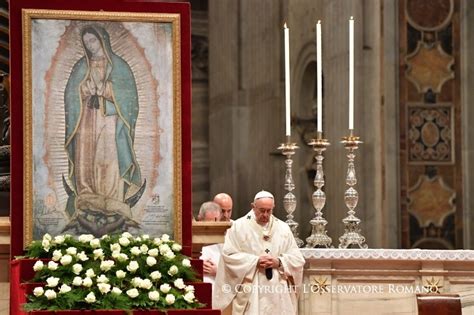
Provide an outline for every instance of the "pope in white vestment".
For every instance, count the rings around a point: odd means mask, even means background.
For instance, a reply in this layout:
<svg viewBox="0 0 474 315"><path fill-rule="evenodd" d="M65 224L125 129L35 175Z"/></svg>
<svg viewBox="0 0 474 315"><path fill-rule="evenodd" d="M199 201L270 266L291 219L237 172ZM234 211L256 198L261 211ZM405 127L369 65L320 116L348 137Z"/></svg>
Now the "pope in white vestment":
<svg viewBox="0 0 474 315"><path fill-rule="evenodd" d="M287 224L273 216L274 198L269 192L262 191L255 196L251 211L245 216L235 221L232 226L227 232L217 272L213 298L213 307L225 310L224 315L228 312L234 315L239 314L261 315L270 314L297 314L297 294L302 282L304 259Z"/></svg>

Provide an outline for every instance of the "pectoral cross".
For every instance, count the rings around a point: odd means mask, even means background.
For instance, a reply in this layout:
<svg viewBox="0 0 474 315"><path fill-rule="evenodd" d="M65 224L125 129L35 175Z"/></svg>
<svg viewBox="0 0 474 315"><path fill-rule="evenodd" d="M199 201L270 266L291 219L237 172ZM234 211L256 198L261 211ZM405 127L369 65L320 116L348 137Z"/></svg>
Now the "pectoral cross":
<svg viewBox="0 0 474 315"><path fill-rule="evenodd" d="M268 254L270 251L268 248L264 250L266 251L265 252Z"/></svg>

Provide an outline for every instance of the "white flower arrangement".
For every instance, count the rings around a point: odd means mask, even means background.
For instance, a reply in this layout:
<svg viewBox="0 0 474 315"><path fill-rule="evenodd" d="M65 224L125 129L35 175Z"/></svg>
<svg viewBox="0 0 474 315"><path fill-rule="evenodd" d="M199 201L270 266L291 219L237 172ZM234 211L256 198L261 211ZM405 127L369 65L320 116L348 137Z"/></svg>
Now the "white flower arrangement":
<svg viewBox="0 0 474 315"><path fill-rule="evenodd" d="M58 235L53 238L47 233L42 240L32 242L27 251L27 257L45 259L36 261L33 267L36 275L33 281L44 283L35 287L28 297L29 302L24 305L25 311L42 310L102 309L120 309L124 310L137 309L190 309L205 306L196 300L193 286L185 283L197 280L189 259L181 253L182 246L173 242L168 235L153 239L146 235L135 237L126 231L120 235L96 237L92 235L81 235L77 239L69 235Z"/></svg>

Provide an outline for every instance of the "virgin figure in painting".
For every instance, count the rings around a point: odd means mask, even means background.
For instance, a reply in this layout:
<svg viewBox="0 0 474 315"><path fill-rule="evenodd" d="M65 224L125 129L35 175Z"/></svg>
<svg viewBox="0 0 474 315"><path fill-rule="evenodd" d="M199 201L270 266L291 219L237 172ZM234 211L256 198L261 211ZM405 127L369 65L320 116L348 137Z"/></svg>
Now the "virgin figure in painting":
<svg viewBox="0 0 474 315"><path fill-rule="evenodd" d="M135 155L134 146L135 128L139 111L137 87L133 73L126 61L113 52L108 32L103 28L97 25L84 27L81 32L81 43L85 53L73 67L67 83L64 95L66 129L65 134L65 147L68 159L68 182L63 176L63 183L68 196L66 211L71 220L64 230L75 229L77 233L89 232L97 236L138 226L132 215L131 209L140 198L145 188L146 181L142 181L140 168Z"/></svg>

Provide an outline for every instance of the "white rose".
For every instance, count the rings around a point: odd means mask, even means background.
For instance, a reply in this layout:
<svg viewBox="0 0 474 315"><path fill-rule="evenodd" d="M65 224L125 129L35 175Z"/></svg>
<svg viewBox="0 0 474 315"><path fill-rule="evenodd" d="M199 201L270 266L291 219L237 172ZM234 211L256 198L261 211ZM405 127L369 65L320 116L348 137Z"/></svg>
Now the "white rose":
<svg viewBox="0 0 474 315"><path fill-rule="evenodd" d="M62 293L63 294L71 291L71 287L66 284L62 284L62 286L60 288L59 293Z"/></svg>
<svg viewBox="0 0 474 315"><path fill-rule="evenodd" d="M130 244L130 240L129 239L125 237L121 237L120 239L119 237L119 244L125 247L126 247Z"/></svg>
<svg viewBox="0 0 474 315"><path fill-rule="evenodd" d="M175 301L175 296L172 294L167 294L165 298L166 303L169 305L173 304Z"/></svg>
<svg viewBox="0 0 474 315"><path fill-rule="evenodd" d="M139 236L135 238L136 243L137 242L141 242L142 240L140 236Z"/></svg>
<svg viewBox="0 0 474 315"><path fill-rule="evenodd" d="M174 286L179 289L184 289L186 286L182 278L179 278L174 281Z"/></svg>
<svg viewBox="0 0 474 315"><path fill-rule="evenodd" d="M162 240L159 238L154 238L153 243L154 245L158 246L162 244Z"/></svg>
<svg viewBox="0 0 474 315"><path fill-rule="evenodd" d="M159 246L159 250L161 255L165 255L164 254L171 251L171 248L166 244L162 244L160 245Z"/></svg>
<svg viewBox="0 0 474 315"><path fill-rule="evenodd" d="M85 261L89 260L88 256L86 255L84 251L80 252L78 255L77 253L77 258L81 261Z"/></svg>
<svg viewBox="0 0 474 315"><path fill-rule="evenodd" d="M161 240L164 242L168 242L170 239L170 238L168 234L164 234L161 236Z"/></svg>
<svg viewBox="0 0 474 315"><path fill-rule="evenodd" d="M72 285L76 286L80 286L82 285L82 281L81 277L76 276L76 278L75 276L72 282Z"/></svg>
<svg viewBox="0 0 474 315"><path fill-rule="evenodd" d="M102 249L101 248L93 250L94 260L101 259L101 261L104 257L104 253Z"/></svg>
<svg viewBox="0 0 474 315"><path fill-rule="evenodd" d="M142 244L140 248L141 252L141 253L145 254L147 253L149 248L148 247L147 245L143 244L143 246Z"/></svg>
<svg viewBox="0 0 474 315"><path fill-rule="evenodd" d="M154 257L149 256L149 257L146 258L146 262L148 266L152 267L152 266L156 265L157 261Z"/></svg>
<svg viewBox="0 0 474 315"><path fill-rule="evenodd" d="M110 245L110 250L113 251L119 251L119 252L121 251L121 247L120 244L116 243Z"/></svg>
<svg viewBox="0 0 474 315"><path fill-rule="evenodd" d="M92 239L89 243L92 248L99 248L100 246L100 240L96 238Z"/></svg>
<svg viewBox="0 0 474 315"><path fill-rule="evenodd" d="M104 234L101 238L101 240L104 240L109 238L109 235L108 234Z"/></svg>
<svg viewBox="0 0 474 315"><path fill-rule="evenodd" d="M148 290L153 286L152 282L148 279L144 279L140 284L140 288L146 289Z"/></svg>
<svg viewBox="0 0 474 315"><path fill-rule="evenodd" d="M83 234L79 236L78 239L81 243L88 243L95 238L94 237L92 234Z"/></svg>
<svg viewBox="0 0 474 315"><path fill-rule="evenodd" d="M125 238L133 238L133 235L128 232L123 232L121 236Z"/></svg>
<svg viewBox="0 0 474 315"><path fill-rule="evenodd" d="M119 295L123 292L122 291L121 289L117 287L113 287L112 292L113 293Z"/></svg>
<svg viewBox="0 0 474 315"><path fill-rule="evenodd" d="M72 256L67 254L65 255L60 259L60 263L65 266L70 264L72 261Z"/></svg>
<svg viewBox="0 0 474 315"><path fill-rule="evenodd" d="M44 268L44 264L43 261L36 261L33 267L34 272L35 271L39 271L43 269Z"/></svg>
<svg viewBox="0 0 474 315"><path fill-rule="evenodd" d="M149 299L153 301L158 301L160 296L159 292L157 291L150 291L148 294Z"/></svg>
<svg viewBox="0 0 474 315"><path fill-rule="evenodd" d="M164 256L166 258L169 260L171 260L175 258L175 254L171 251L169 251L165 253Z"/></svg>
<svg viewBox="0 0 474 315"><path fill-rule="evenodd" d="M89 277L87 277L83 279L82 284L85 287L91 287L93 283L92 279Z"/></svg>
<svg viewBox="0 0 474 315"><path fill-rule="evenodd" d="M49 261L48 264L48 269L53 271L56 270L57 270L58 266L58 264L57 263L53 261Z"/></svg>
<svg viewBox="0 0 474 315"><path fill-rule="evenodd" d="M45 239L43 239L42 242L42 246L45 251L48 252L50 248L50 244L51 245L49 240Z"/></svg>
<svg viewBox="0 0 474 315"><path fill-rule="evenodd" d="M139 294L138 290L134 288L135 289L130 289L126 291L126 294L131 298L136 298Z"/></svg>
<svg viewBox="0 0 474 315"><path fill-rule="evenodd" d="M169 284L165 283L164 285L163 283L160 287L160 291L166 294L167 293L171 290L171 286Z"/></svg>
<svg viewBox="0 0 474 315"><path fill-rule="evenodd" d="M33 294L37 297L42 296L44 293L44 289L41 287L37 287L33 290Z"/></svg>
<svg viewBox="0 0 474 315"><path fill-rule="evenodd" d="M191 267L191 263L190 260L185 258L185 259L182 260L182 265L185 267Z"/></svg>
<svg viewBox="0 0 474 315"><path fill-rule="evenodd" d="M99 290L102 294L105 294L109 292L111 288L111 285L107 283L98 283L97 286Z"/></svg>
<svg viewBox="0 0 474 315"><path fill-rule="evenodd" d="M120 279L121 279L125 278L126 274L127 273L122 270L117 270L116 273L116 277Z"/></svg>
<svg viewBox="0 0 474 315"><path fill-rule="evenodd" d="M161 274L159 271L153 271L150 275L150 278L151 276L152 280L156 280L160 279L162 275Z"/></svg>
<svg viewBox="0 0 474 315"><path fill-rule="evenodd" d="M46 290L44 294L48 300L51 300L56 298L57 296L56 292L53 290L49 289L47 290Z"/></svg>
<svg viewBox="0 0 474 315"><path fill-rule="evenodd" d="M114 265L116 263L112 260L105 260L101 262L100 267L101 270L107 272L105 271L109 271Z"/></svg>
<svg viewBox="0 0 474 315"><path fill-rule="evenodd" d="M51 241L52 239L51 235L47 233L45 235L44 233L43 240L46 240Z"/></svg>
<svg viewBox="0 0 474 315"><path fill-rule="evenodd" d="M150 237L148 234L143 234L142 237L143 240L147 240L151 238Z"/></svg>
<svg viewBox="0 0 474 315"><path fill-rule="evenodd" d="M54 250L53 253L52 260L55 261L59 261L61 259L62 255L62 254L61 250Z"/></svg>
<svg viewBox="0 0 474 315"><path fill-rule="evenodd" d="M94 303L96 300L95 294L92 292L91 292L85 297L85 301L88 303Z"/></svg>
<svg viewBox="0 0 474 315"><path fill-rule="evenodd" d="M97 276L97 280L96 278L97 283L108 283L109 281L109 279L103 274L101 274L98 278Z"/></svg>
<svg viewBox="0 0 474 315"><path fill-rule="evenodd" d="M77 254L77 248L75 247L70 247L66 249L66 253L73 256Z"/></svg>
<svg viewBox="0 0 474 315"><path fill-rule="evenodd" d="M184 289L185 292L194 292L195 290L194 286L192 285L187 285Z"/></svg>
<svg viewBox="0 0 474 315"><path fill-rule="evenodd" d="M130 249L131 254L137 256L141 254L141 252L139 248L135 246Z"/></svg>
<svg viewBox="0 0 474 315"><path fill-rule="evenodd" d="M134 287L140 287L143 280L139 277L136 277L131 280L131 285Z"/></svg>
<svg viewBox="0 0 474 315"><path fill-rule="evenodd" d="M80 273L83 269L82 265L78 263L77 263L72 266L72 270L74 274L79 275Z"/></svg>
<svg viewBox="0 0 474 315"><path fill-rule="evenodd" d="M181 251L182 247L180 244L174 243L172 246L172 250L175 252L177 252Z"/></svg>
<svg viewBox="0 0 474 315"><path fill-rule="evenodd" d="M119 255L120 257L121 252L119 251L113 251L111 255L114 259L118 259Z"/></svg>
<svg viewBox="0 0 474 315"><path fill-rule="evenodd" d="M94 277L96 276L94 270L91 268L90 268L86 270L86 276L90 278Z"/></svg>
<svg viewBox="0 0 474 315"><path fill-rule="evenodd" d="M195 297L194 293L192 292L187 292L183 297L186 302L191 303L194 301Z"/></svg>
<svg viewBox="0 0 474 315"><path fill-rule="evenodd" d="M139 265L137 261L130 261L130 262L127 267L127 270L133 273L137 271L139 269Z"/></svg>
<svg viewBox="0 0 474 315"><path fill-rule="evenodd" d="M153 257L157 257L159 253L158 249L156 248L152 248L154 249L150 249L148 252L148 255Z"/></svg>
<svg viewBox="0 0 474 315"><path fill-rule="evenodd" d="M171 277L172 276L176 275L178 272L178 270L177 266L173 265L169 268L168 273Z"/></svg>
<svg viewBox="0 0 474 315"><path fill-rule="evenodd" d="M126 254L122 253L120 253L117 258L117 259L119 262L123 262L128 260L128 256Z"/></svg>
<svg viewBox="0 0 474 315"><path fill-rule="evenodd" d="M59 236L55 236L54 239L54 243L58 244L62 244L65 240L65 237L61 235L57 235Z"/></svg>

